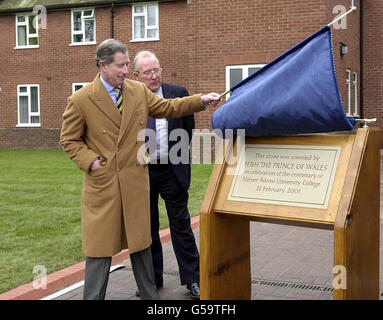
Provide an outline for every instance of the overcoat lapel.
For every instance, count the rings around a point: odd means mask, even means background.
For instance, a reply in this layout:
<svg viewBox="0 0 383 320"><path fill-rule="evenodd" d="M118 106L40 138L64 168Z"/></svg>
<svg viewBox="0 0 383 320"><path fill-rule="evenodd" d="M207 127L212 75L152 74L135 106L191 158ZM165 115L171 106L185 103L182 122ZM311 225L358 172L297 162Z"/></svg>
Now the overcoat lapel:
<svg viewBox="0 0 383 320"><path fill-rule="evenodd" d="M121 121L121 115L116 107L115 103L114 103L109 94L106 90L101 81L98 74L93 82L93 91L89 94L89 98L96 104L98 108L100 108L102 112L104 112L106 116L110 118L118 127L120 127Z"/></svg>
<svg viewBox="0 0 383 320"><path fill-rule="evenodd" d="M124 82L122 86L123 103L123 107L121 124L118 141L117 142L117 146L123 138L128 128L131 124L133 112L134 112L135 102L135 96L134 98L135 92L135 88L129 85L128 83Z"/></svg>

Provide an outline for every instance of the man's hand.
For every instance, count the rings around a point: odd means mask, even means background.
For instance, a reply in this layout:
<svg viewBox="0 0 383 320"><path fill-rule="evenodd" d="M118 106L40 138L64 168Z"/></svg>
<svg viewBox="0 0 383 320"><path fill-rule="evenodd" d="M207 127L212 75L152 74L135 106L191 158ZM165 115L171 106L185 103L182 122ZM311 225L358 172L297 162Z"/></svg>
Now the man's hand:
<svg viewBox="0 0 383 320"><path fill-rule="evenodd" d="M214 93L212 93L205 95L202 96L201 99L202 104L206 107L208 106L212 106L214 107L218 105L220 103L221 99L220 95L216 93L212 92Z"/></svg>
<svg viewBox="0 0 383 320"><path fill-rule="evenodd" d="M90 167L90 171L94 171L99 169L103 167L100 162L100 159L98 158L96 158L92 163Z"/></svg>

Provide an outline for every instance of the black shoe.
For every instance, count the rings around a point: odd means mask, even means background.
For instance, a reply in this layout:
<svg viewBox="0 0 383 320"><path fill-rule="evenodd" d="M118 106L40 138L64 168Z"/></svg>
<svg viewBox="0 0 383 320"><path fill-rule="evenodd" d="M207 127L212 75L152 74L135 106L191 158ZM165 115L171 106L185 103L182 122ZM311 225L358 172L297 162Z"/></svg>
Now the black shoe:
<svg viewBox="0 0 383 320"><path fill-rule="evenodd" d="M191 297L194 299L200 299L200 289L198 281L187 285L187 289L189 289Z"/></svg>

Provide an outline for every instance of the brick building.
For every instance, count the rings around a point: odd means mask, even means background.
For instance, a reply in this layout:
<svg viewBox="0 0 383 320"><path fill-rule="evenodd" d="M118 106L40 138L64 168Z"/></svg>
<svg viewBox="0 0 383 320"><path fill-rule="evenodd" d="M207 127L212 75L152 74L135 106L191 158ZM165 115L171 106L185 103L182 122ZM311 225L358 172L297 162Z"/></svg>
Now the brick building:
<svg viewBox="0 0 383 320"><path fill-rule="evenodd" d="M125 0L36 0L24 1L0 0L0 148L58 148L58 143L63 113L67 99L76 89L93 80L98 70L93 59L97 45L107 38L113 37L127 43L132 58L137 51L144 49L153 50L158 56L164 70L164 80L183 85L192 93L223 92L232 85L313 33L345 11L355 2L357 9L333 28L333 44L337 77L344 107L348 115L358 117L378 117L378 126L383 127L383 63L380 59L383 55L382 28L380 22L383 18L383 0L292 0L161 0L153 1ZM196 127L200 129L210 129L210 120L213 110L196 114ZM34 18L38 21L39 28L34 27ZM348 51L341 54L341 45Z"/></svg>

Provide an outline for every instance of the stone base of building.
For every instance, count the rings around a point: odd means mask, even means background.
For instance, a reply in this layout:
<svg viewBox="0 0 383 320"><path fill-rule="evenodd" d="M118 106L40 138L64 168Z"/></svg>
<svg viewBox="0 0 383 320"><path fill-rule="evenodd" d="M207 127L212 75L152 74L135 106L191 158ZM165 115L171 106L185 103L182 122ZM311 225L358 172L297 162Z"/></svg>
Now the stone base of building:
<svg viewBox="0 0 383 320"><path fill-rule="evenodd" d="M0 149L35 149L39 150L54 149L60 149L59 143L61 128L0 128Z"/></svg>

